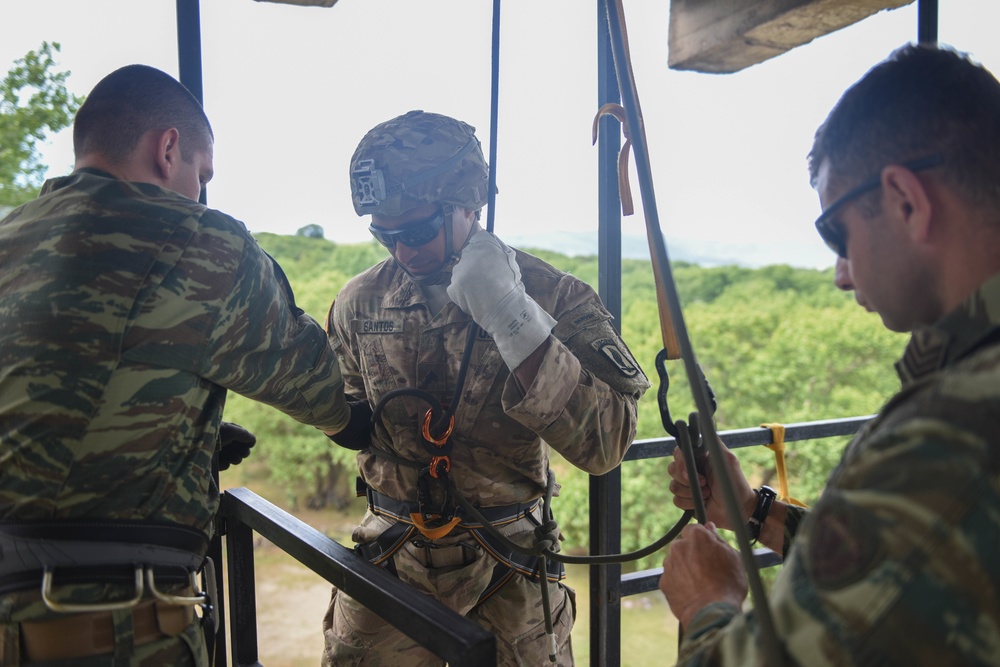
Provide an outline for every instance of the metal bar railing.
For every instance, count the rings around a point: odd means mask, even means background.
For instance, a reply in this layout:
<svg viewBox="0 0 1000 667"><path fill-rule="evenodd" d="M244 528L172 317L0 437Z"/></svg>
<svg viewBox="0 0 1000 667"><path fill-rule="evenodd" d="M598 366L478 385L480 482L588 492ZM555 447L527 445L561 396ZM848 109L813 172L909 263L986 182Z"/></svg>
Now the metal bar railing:
<svg viewBox="0 0 1000 667"><path fill-rule="evenodd" d="M791 424L785 425L785 442L801 441L855 434L872 416L848 418ZM770 429L761 427L726 431L718 434L729 449L760 445L772 444L772 433ZM626 455L625 461L663 457L671 455L676 445L675 438L636 440ZM662 568L655 568L623 575L621 581L621 597L657 590ZM781 557L767 549L754 549L754 559L759 569L781 564Z"/></svg>
<svg viewBox="0 0 1000 667"><path fill-rule="evenodd" d="M785 425L785 442L803 441L843 435L852 435L873 416L861 416L848 418L789 424ZM750 446L772 444L772 434L770 429L759 427L725 431L718 434L728 448L733 449ZM625 461L662 457L671 455L676 445L674 437L638 440L633 443L625 457Z"/></svg>
<svg viewBox="0 0 1000 667"><path fill-rule="evenodd" d="M256 626L252 556L252 545L248 539L249 531L255 531L314 572L379 615L422 646L455 667L496 666L496 640L493 634L380 569L372 566L352 551L245 488L227 490L222 496L219 513L227 541L227 550L232 549L228 562L231 568L228 594L232 619L231 632L234 662L238 665L257 665Z"/></svg>

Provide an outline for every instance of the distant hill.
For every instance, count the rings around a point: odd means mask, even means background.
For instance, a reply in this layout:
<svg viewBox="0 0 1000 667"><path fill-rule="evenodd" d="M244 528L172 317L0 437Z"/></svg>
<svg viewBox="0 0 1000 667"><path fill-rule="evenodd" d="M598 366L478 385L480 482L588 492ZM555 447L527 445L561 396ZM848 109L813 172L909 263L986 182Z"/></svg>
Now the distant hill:
<svg viewBox="0 0 1000 667"><path fill-rule="evenodd" d="M821 246L790 243L771 242L764 244L743 244L720 241L697 241L685 239L672 239L668 237L666 241L670 259L708 267L730 265L752 268L781 264L802 268L823 269L833 266L833 255ZM523 249L536 248L557 252L571 257L597 255L597 232L553 231L534 234L503 234L503 239L509 244ZM625 235L622 239L622 257L630 259L648 259L650 255L645 236Z"/></svg>

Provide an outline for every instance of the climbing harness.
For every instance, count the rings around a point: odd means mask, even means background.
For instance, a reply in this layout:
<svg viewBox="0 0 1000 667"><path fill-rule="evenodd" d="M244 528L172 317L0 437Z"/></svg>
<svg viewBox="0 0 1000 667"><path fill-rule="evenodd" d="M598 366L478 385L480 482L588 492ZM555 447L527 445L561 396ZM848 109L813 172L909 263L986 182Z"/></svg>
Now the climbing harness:
<svg viewBox="0 0 1000 667"><path fill-rule="evenodd" d="M161 638L163 626L175 629L177 634L195 618L193 607L201 607L201 621L209 647L219 628L215 569L212 559L207 557L209 539L199 531L180 525L139 521L95 519L67 521L3 521L0 527L0 594L36 588L47 609L67 616L52 620L26 621L21 626L23 637L34 646L36 656L69 656L69 644L52 654L46 647L52 635L69 631L72 642L91 631L95 623L111 623L112 613L128 609L137 617L152 619L151 631L134 638L137 644ZM56 594L60 587L74 584L119 585L132 587L132 595L124 600L85 602L67 602ZM105 646L89 637L77 657L101 654ZM168 593L161 589L166 585L181 586L180 592ZM200 573L204 588L197 582Z"/></svg>

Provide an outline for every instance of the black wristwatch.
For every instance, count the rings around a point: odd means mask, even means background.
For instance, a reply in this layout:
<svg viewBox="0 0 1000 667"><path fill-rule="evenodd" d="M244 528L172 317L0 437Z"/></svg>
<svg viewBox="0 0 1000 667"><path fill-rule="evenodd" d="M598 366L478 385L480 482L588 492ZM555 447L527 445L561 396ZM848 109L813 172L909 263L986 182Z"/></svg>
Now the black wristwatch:
<svg viewBox="0 0 1000 667"><path fill-rule="evenodd" d="M762 486L757 492L757 502L754 510L748 521L747 528L748 534L751 542L751 546L757 542L763 525L774 501L777 495L773 488L766 486Z"/></svg>

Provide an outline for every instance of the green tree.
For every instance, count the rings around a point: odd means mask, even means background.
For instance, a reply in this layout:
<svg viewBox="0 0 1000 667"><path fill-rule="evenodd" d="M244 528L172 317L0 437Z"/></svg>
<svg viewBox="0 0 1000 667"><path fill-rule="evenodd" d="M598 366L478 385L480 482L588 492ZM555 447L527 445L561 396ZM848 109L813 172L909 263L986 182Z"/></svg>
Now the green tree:
<svg viewBox="0 0 1000 667"><path fill-rule="evenodd" d="M0 206L16 206L33 198L42 182L46 168L39 160L39 145L48 135L69 126L83 99L68 92L65 85L70 72L58 72L53 57L60 49L59 43L43 42L39 49L31 51L15 62L0 83Z"/></svg>
<svg viewBox="0 0 1000 667"><path fill-rule="evenodd" d="M296 231L296 236L301 236L309 238L317 238L321 239L324 238L324 231L321 225L313 223L302 227Z"/></svg>

